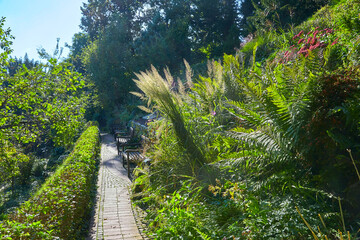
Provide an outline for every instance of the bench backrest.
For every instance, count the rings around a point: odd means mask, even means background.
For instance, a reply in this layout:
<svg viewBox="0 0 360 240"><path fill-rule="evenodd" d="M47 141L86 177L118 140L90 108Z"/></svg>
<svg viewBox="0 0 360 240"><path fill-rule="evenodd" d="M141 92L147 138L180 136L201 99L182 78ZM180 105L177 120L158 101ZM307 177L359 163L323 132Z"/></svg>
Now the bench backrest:
<svg viewBox="0 0 360 240"><path fill-rule="evenodd" d="M129 127L129 134L130 138L133 138L135 133L134 128L133 127Z"/></svg>

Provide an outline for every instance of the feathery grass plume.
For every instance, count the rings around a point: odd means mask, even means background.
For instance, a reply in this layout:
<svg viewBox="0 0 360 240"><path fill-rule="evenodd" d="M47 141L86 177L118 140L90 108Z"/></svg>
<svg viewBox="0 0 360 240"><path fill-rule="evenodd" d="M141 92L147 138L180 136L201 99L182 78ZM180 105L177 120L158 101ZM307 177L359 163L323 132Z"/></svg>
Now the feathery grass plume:
<svg viewBox="0 0 360 240"><path fill-rule="evenodd" d="M191 166L194 176L197 175L198 170L206 164L206 160L201 150L194 141L193 137L187 128L181 111L181 107L183 103L183 100L186 96L182 90L183 95L175 92L176 84L168 69L164 70L165 79L162 77L153 65L150 71L143 72L136 74L137 80L134 81L138 87L144 94L142 99L147 101L147 105L149 108L153 102L154 108L158 109L163 115L169 118L172 123L175 133L178 139L178 142L185 151L189 159L192 159ZM180 86L181 90L183 88L181 84Z"/></svg>
<svg viewBox="0 0 360 240"><path fill-rule="evenodd" d="M193 78L193 72L188 62L184 59L184 63L186 68L186 73L187 87L189 88L193 88L194 84L193 86L192 76Z"/></svg>
<svg viewBox="0 0 360 240"><path fill-rule="evenodd" d="M201 107L206 113L210 113L215 111L215 108L222 109L222 102L224 101L225 83L223 77L223 69L220 63L213 61L208 61L207 66L208 70L207 77L199 76L199 82L195 83L192 89L192 98L199 100L198 103L200 103Z"/></svg>

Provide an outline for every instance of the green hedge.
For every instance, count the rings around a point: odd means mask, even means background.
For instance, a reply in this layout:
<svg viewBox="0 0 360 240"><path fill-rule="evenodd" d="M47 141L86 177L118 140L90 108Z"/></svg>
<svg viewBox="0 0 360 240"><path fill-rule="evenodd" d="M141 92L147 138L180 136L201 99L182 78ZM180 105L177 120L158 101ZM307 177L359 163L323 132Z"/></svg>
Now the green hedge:
<svg viewBox="0 0 360 240"><path fill-rule="evenodd" d="M46 182L43 186L31 199L24 203L16 213L10 216L8 220L0 222L0 239L81 239L87 229L94 201L94 191L96 184L100 146L99 131L97 126L89 126L83 133L78 140L72 152L62 165Z"/></svg>

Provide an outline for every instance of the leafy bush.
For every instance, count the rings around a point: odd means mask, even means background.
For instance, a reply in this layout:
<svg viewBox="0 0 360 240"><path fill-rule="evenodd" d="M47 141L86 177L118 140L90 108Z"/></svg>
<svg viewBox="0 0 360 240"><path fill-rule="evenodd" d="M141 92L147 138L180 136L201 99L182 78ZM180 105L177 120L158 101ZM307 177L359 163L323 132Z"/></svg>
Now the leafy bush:
<svg viewBox="0 0 360 240"><path fill-rule="evenodd" d="M52 239L56 238L67 239L79 239L82 235L87 226L93 202L94 193L93 192L96 183L97 171L97 167L99 156L99 129L95 126L89 126L83 133L77 142L73 150L69 156L57 170L46 182L38 192L28 201L23 204L17 212L9 216L9 220L1 223L0 228L0 235L6 238L13 238L32 239L38 235L31 235L35 232L42 234L41 239Z"/></svg>
<svg viewBox="0 0 360 240"><path fill-rule="evenodd" d="M44 225L39 222L41 221L34 222L31 217L25 220L25 222L21 223L17 221L11 221L7 220L0 222L0 231L2 239L25 239L23 240L38 239L49 240L54 239L51 233L53 231L48 231L44 230Z"/></svg>

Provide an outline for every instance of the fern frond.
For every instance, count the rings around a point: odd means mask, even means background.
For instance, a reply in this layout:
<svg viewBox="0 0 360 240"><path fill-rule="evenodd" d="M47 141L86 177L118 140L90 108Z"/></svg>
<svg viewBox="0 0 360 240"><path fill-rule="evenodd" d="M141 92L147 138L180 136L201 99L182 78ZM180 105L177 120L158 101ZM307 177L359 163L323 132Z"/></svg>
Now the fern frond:
<svg viewBox="0 0 360 240"><path fill-rule="evenodd" d="M260 113L249 108L249 105L246 104L242 102L237 102L231 101L228 103L229 107L227 108L232 116L233 116L241 120L245 120L244 124L249 127L257 128L257 127L262 125L264 121L264 119ZM232 111L236 109L236 112Z"/></svg>
<svg viewBox="0 0 360 240"><path fill-rule="evenodd" d="M200 239L207 240L212 240L209 236L199 230L198 228L194 227L193 227L197 232L200 236L202 238Z"/></svg>

